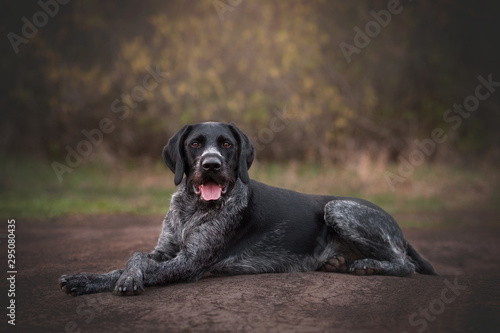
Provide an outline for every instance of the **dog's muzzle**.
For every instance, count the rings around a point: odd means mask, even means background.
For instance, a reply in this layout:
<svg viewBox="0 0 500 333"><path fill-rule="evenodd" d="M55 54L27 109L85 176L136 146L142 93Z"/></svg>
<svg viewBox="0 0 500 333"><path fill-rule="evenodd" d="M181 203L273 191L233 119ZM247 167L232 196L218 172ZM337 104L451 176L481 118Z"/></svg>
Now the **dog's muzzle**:
<svg viewBox="0 0 500 333"><path fill-rule="evenodd" d="M218 200L222 195L226 193L227 189L227 185L217 181L220 177L220 173L222 169L222 159L218 155L214 154L207 155L203 157L200 164L203 171L203 181L197 184L194 184L194 190L195 194L200 195L203 200L207 201Z"/></svg>

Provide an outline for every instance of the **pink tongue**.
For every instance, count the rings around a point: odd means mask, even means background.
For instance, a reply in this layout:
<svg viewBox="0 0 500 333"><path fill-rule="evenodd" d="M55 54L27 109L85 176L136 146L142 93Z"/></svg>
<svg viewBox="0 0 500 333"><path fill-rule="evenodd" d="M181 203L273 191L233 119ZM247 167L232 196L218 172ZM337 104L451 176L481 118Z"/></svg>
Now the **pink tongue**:
<svg viewBox="0 0 500 333"><path fill-rule="evenodd" d="M200 189L202 198L206 201L215 200L219 199L220 198L222 189L221 188L218 184L214 183L208 183L203 185Z"/></svg>

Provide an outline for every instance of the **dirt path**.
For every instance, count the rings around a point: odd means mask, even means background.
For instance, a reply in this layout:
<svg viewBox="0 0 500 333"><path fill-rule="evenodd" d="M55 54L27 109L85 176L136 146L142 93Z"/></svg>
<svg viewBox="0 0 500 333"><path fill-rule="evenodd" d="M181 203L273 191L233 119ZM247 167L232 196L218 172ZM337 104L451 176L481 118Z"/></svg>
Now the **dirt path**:
<svg viewBox="0 0 500 333"><path fill-rule="evenodd" d="M60 275L82 271L103 272L122 267L134 250L150 251L155 246L160 230L161 217L107 216L65 218L54 221L17 221L16 327L8 325L3 313L0 328L15 332L146 332L154 331L181 332L385 332L497 332L500 325L500 228L493 225L496 215L482 214L481 226L473 224L478 214L460 214L461 226L452 228L426 229L404 229L405 235L415 248L431 261L441 277L415 275L411 278L383 277L379 276L361 277L339 274L317 272L205 278L195 283L148 289L141 296L124 298L105 293L74 298L64 295L59 289L57 280ZM7 291L2 292L2 307L5 311ZM5 241L1 241L1 253L6 253ZM7 286L5 277L1 284L3 290Z"/></svg>

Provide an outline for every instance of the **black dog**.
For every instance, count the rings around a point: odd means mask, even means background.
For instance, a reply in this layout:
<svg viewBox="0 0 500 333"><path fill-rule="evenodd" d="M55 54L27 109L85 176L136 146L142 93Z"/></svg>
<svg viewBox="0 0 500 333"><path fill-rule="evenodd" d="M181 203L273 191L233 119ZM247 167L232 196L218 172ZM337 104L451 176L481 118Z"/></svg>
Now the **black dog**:
<svg viewBox="0 0 500 333"><path fill-rule="evenodd" d="M147 286L162 285L175 282L196 281L207 273L228 275L237 274L322 270L330 272L345 272L361 275L378 274L400 276L409 276L416 272L424 274L437 275L431 265L421 257L405 239L398 225L390 215L374 204L360 199L326 196L308 195L269 186L249 179L248 172L254 157L254 149L248 138L234 124L203 123L185 126L170 139L163 152L165 162L175 175L175 184L180 186L172 198L170 209L163 222L163 227L156 249L150 253L136 252L129 260L124 270L117 270L104 274L77 274L62 276L60 282L63 291L74 296L91 293L111 291L119 295L137 295Z"/></svg>

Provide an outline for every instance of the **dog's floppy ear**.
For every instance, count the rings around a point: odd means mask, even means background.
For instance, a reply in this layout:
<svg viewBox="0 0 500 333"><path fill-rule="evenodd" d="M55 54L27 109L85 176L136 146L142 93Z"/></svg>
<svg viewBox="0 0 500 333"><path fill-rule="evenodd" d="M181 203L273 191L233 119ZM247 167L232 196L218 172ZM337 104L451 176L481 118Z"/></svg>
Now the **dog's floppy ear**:
<svg viewBox="0 0 500 333"><path fill-rule="evenodd" d="M164 148L162 153L164 161L169 168L174 174L174 181L175 185L179 185L183 178L185 171L185 161L184 142L192 127L191 125L185 125L169 140L167 144Z"/></svg>
<svg viewBox="0 0 500 333"><path fill-rule="evenodd" d="M254 148L252 144L246 135L240 130L237 127L233 122L229 126L238 143L238 174L243 183L248 184L249 180L248 170L251 166L253 162L254 158Z"/></svg>

